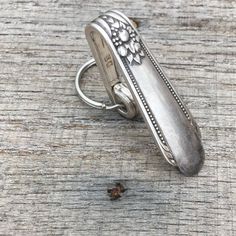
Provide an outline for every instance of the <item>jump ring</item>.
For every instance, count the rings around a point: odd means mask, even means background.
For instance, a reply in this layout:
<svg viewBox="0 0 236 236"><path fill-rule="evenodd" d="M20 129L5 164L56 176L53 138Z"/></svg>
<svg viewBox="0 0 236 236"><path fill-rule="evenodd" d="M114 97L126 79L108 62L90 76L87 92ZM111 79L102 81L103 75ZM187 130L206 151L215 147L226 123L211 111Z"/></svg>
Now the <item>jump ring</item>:
<svg viewBox="0 0 236 236"><path fill-rule="evenodd" d="M85 95L82 91L80 87L80 82L83 75L85 71L86 71L93 66L97 64L96 63L94 59L90 59L89 61L82 65L82 67L78 70L75 81L75 86L79 97L87 104L92 107L99 109L108 110L112 110L123 107L123 105L119 104L111 105L107 105L104 103L97 102L92 100Z"/></svg>

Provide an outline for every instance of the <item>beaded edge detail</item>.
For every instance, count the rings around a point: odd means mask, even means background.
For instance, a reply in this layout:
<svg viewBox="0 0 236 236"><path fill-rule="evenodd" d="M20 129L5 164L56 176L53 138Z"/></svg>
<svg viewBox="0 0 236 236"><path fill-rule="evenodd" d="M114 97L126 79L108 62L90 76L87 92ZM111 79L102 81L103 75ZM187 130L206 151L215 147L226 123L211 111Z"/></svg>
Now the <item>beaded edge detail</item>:
<svg viewBox="0 0 236 236"><path fill-rule="evenodd" d="M158 136L160 141L161 141L161 144L165 151L169 153L168 158L165 154L166 159L173 165L176 165L176 162L173 156L171 151L168 146L168 144L157 122L154 117L150 108L146 102L146 101L138 85L132 72L129 67L125 58L123 58L121 59L128 74L135 89L138 94L141 101L145 109Z"/></svg>
<svg viewBox="0 0 236 236"><path fill-rule="evenodd" d="M161 131L152 113L150 108L146 102L146 101L142 93L140 88L137 83L133 74L124 58L122 58L122 61L125 67L126 71L127 71L135 89L138 94L140 99L141 99L143 105L151 121L162 143L162 144L166 146L167 144L166 140L165 140L164 136Z"/></svg>
<svg viewBox="0 0 236 236"><path fill-rule="evenodd" d="M147 56L150 60L159 74L162 79L171 93L174 98L181 109L188 120L190 120L191 119L189 114L185 107L184 106L180 98L176 93L172 86L162 71L160 67L156 62L152 55L150 54L148 50L143 43L144 42L140 42L141 45Z"/></svg>
<svg viewBox="0 0 236 236"><path fill-rule="evenodd" d="M137 83L133 74L128 65L127 60L128 60L131 66L133 62L135 62L140 65L142 64L142 58L144 58L146 54L157 71L163 81L166 85L169 90L177 103L188 120L192 120L191 119L190 115L184 106L183 103L164 74L160 67L156 62L154 58L149 52L149 51L144 44L135 31L129 32L129 36L127 38L127 43L123 40L115 35L119 30L126 30L128 27L128 32L130 27L130 26L111 16L107 15L103 15L102 18L109 26L112 31L111 40L121 58L122 61L134 87L139 96L140 100L141 100L144 107L159 138L163 147L167 152L172 153L168 146L168 144L158 124L153 115L151 110L146 101ZM169 156L168 158L172 163L176 163L171 153L171 159ZM124 51L119 48L125 46L126 48ZM115 28L113 24L118 24ZM136 48L133 43L136 43Z"/></svg>
<svg viewBox="0 0 236 236"><path fill-rule="evenodd" d="M114 36L112 32L111 38L112 42L121 58L124 64L124 58L127 58L131 66L133 62L135 62L140 65L142 64L142 60L145 56L144 51L148 57L160 76L163 81L164 82L182 111L188 120L191 120L191 117L180 98L176 93L166 76L164 74L160 67L156 62L154 58L149 52L149 51L144 44L140 38L135 30L133 29L130 32L130 28L133 28L133 27L111 16L107 15L103 15L102 18L109 26L112 31L117 30L113 33L117 33L121 30L126 30L129 35L127 43L125 43L121 38L120 40L118 35ZM119 50L122 45L123 48L123 46L127 47L126 53L122 54L121 50ZM135 47L134 45L139 45ZM113 40L116 39L115 41Z"/></svg>

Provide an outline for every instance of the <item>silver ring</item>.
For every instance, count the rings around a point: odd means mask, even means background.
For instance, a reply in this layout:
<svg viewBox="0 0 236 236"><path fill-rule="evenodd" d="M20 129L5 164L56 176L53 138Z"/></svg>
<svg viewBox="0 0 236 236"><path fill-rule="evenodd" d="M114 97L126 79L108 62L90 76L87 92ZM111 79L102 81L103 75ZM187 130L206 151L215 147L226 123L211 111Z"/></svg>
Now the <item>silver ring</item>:
<svg viewBox="0 0 236 236"><path fill-rule="evenodd" d="M85 72L86 71L93 66L97 64L96 63L94 59L90 59L89 61L82 65L82 67L78 70L75 81L75 84L78 95L85 103L92 107L99 109L108 110L112 110L123 107L123 105L119 104L111 105L107 105L104 103L102 103L94 101L86 96L82 91L80 87L80 82L82 77Z"/></svg>

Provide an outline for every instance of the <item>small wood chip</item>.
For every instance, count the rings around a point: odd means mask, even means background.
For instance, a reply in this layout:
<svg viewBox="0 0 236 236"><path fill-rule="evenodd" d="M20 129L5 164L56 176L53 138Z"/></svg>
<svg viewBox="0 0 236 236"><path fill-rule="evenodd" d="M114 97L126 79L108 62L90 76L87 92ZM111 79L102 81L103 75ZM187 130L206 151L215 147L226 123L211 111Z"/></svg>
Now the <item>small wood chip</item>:
<svg viewBox="0 0 236 236"><path fill-rule="evenodd" d="M126 190L122 184L118 183L117 183L114 188L108 189L107 192L109 193L110 199L111 200L116 200L120 198L121 196L122 198L122 192L123 194Z"/></svg>

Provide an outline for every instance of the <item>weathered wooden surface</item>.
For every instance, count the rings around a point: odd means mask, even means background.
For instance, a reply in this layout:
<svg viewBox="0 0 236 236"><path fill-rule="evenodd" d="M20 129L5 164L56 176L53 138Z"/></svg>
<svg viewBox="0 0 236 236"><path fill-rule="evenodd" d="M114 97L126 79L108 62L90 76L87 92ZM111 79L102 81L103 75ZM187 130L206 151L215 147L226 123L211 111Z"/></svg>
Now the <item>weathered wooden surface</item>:
<svg viewBox="0 0 236 236"><path fill-rule="evenodd" d="M236 157L235 153L236 87L236 3L232 0L210 1L167 0L105 1L60 0L56 1L21 1L1 0L0 5L0 135L1 139L0 178L0 235L162 235L223 235L232 236L236 234ZM140 32L143 36L192 112L201 128L206 155L205 165L197 177L186 178L166 163L159 153L142 120L128 121L114 112L102 112L89 107L78 99L74 86L74 79L77 68L91 56L83 31L85 24L102 12L111 8L119 9L140 21ZM98 71L94 69L87 74L85 88L91 96L101 100L107 99ZM123 197L116 201L110 201L106 189L120 181L127 189Z"/></svg>

